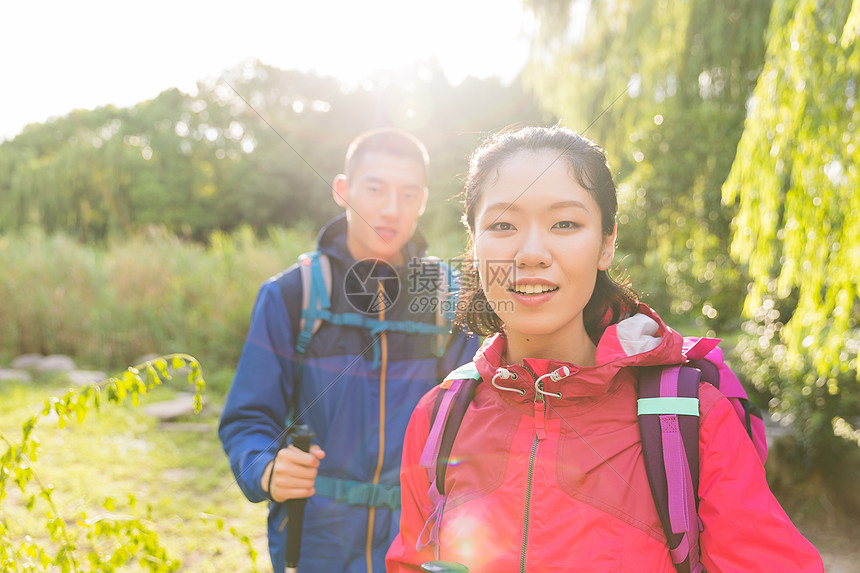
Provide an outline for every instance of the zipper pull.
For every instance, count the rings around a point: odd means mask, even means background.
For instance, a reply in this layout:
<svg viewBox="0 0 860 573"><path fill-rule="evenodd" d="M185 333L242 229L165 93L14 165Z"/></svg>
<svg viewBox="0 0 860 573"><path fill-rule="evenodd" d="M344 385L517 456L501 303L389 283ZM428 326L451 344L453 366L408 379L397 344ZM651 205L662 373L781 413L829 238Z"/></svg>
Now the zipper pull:
<svg viewBox="0 0 860 573"><path fill-rule="evenodd" d="M539 440L543 440L547 437L546 428L546 401L542 398L535 401L535 427L536 435Z"/></svg>

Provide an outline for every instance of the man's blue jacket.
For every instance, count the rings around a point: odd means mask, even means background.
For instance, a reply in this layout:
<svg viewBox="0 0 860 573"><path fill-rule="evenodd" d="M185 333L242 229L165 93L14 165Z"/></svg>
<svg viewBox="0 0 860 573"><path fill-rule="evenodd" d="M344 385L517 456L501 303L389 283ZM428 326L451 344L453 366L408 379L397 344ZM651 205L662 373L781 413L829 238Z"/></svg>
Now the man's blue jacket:
<svg viewBox="0 0 860 573"><path fill-rule="evenodd" d="M305 510L299 572L384 572L384 555L399 529L399 475L403 438L411 413L418 400L451 370L471 360L478 348L478 339L460 334L451 337L445 354L439 359L433 352L435 336L389 332L375 338L367 328L323 323L312 339L305 356L297 408L302 420L316 433L316 441L325 452L315 486L318 492L308 500ZM262 474L279 447L294 388L295 341L302 305L300 269L295 265L261 285L252 317L250 328L220 422L219 435L240 488L251 502L269 501L268 540L274 571L285 571L286 505L272 502L261 486ZM354 262L346 245L346 219L340 216L321 230L317 248L329 256L332 268L331 304L333 313L356 313L344 292L345 276ZM415 286L415 266L396 268L400 281L400 293L381 318L390 321L413 321L435 324L435 311L424 301L415 298L432 294ZM418 231L404 250L405 260L426 256L426 244Z"/></svg>

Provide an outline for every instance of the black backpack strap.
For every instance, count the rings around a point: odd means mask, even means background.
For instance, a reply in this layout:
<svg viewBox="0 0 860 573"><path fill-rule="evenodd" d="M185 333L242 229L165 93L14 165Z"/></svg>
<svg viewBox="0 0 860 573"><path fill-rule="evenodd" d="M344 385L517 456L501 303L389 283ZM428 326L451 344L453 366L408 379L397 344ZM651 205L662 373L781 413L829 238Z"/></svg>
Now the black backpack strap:
<svg viewBox="0 0 860 573"><path fill-rule="evenodd" d="M468 363L449 374L443 382L434 403L430 419L430 431L420 461L421 466L428 470L428 477L431 482L435 481L439 494L444 496L444 480L452 448L463 419L481 378L473 363Z"/></svg>
<svg viewBox="0 0 860 573"><path fill-rule="evenodd" d="M452 402L441 440L439 454L436 461L436 481L437 489L441 495L445 494L444 488L446 472L454 442L467 409L474 396L480 378L466 379Z"/></svg>
<svg viewBox="0 0 860 573"><path fill-rule="evenodd" d="M699 426L698 388L700 377L699 370L685 366L641 368L638 381L638 415L644 459L653 497L669 546L673 562L680 573L696 573L704 570L699 559L699 537L700 525L697 509L699 474L699 458L698 454Z"/></svg>

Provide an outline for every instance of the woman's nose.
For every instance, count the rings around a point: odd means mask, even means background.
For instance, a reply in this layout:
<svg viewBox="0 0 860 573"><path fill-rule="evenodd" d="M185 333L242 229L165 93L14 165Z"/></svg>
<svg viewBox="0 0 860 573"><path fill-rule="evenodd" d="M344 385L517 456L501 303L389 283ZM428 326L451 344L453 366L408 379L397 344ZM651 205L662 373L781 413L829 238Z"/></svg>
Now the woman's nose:
<svg viewBox="0 0 860 573"><path fill-rule="evenodd" d="M552 263L552 258L546 239L538 228L530 228L523 236L523 240L519 247L515 261L517 267L538 266L548 266Z"/></svg>

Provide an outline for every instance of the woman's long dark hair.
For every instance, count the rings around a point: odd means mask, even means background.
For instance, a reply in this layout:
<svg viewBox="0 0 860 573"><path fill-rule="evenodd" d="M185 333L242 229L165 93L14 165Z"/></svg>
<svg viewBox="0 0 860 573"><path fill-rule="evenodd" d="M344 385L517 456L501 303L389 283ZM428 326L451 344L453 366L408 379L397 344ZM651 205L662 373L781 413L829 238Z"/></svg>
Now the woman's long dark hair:
<svg viewBox="0 0 860 573"><path fill-rule="evenodd" d="M603 150L593 142L560 125L549 128L531 127L496 134L475 151L470 158L470 167L464 188L465 206L462 220L471 237L475 232L475 210L491 178L497 177L500 166L517 153L546 151L558 153L560 159L567 163L578 183L591 194L600 208L602 233L606 236L611 235L614 229L617 210L617 191ZM616 282L604 270L598 270L594 291L583 312L585 328L590 337L596 342L606 327L634 312L638 303L636 294L626 281ZM472 243L464 257L461 278L460 298L455 319L456 324L476 334L487 335L503 330L503 322L492 309L481 286Z"/></svg>

